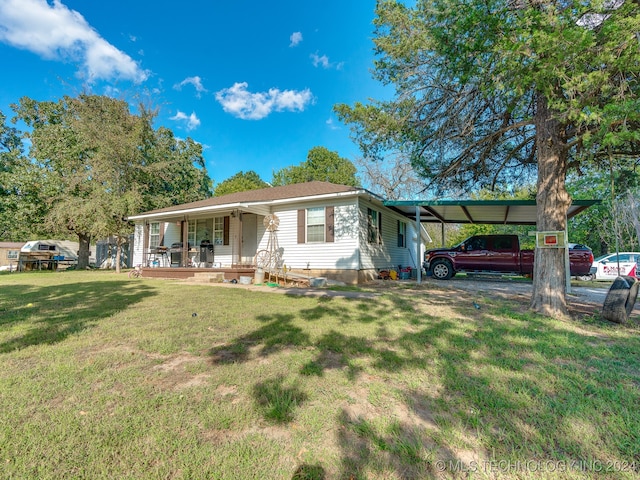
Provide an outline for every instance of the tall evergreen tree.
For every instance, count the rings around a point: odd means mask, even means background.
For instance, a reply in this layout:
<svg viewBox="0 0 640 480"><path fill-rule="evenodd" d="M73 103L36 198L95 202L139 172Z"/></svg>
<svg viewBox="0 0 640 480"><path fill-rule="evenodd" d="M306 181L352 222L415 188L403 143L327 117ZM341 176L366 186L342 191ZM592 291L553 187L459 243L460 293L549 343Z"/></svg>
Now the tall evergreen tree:
<svg viewBox="0 0 640 480"><path fill-rule="evenodd" d="M587 164L640 154L640 42L640 11L637 0L594 1L550 0L417 0L412 8L393 0L378 0L375 41L377 56L374 74L383 83L395 86L396 96L391 100L335 107L340 118L351 126L366 157L383 156L389 149L407 153L420 174L442 190L461 188L466 189L537 179L537 230L564 230L570 198L565 185L566 173ZM563 251L555 249L537 251L531 309L550 316L567 314Z"/></svg>

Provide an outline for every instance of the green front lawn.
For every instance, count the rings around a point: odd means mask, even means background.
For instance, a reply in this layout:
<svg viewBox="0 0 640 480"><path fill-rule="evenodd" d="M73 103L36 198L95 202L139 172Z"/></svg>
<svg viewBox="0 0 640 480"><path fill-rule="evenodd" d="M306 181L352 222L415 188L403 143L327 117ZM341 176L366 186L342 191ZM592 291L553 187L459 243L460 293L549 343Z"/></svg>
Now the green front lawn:
<svg viewBox="0 0 640 480"><path fill-rule="evenodd" d="M132 279L109 272L0 274L0 478L345 479L480 478L637 478L640 468L640 329L601 322L597 313L572 320L552 320L527 313L526 305L466 294L429 282L418 288L388 286L379 298L289 297L268 289L253 292L241 286L201 286L164 280Z"/></svg>

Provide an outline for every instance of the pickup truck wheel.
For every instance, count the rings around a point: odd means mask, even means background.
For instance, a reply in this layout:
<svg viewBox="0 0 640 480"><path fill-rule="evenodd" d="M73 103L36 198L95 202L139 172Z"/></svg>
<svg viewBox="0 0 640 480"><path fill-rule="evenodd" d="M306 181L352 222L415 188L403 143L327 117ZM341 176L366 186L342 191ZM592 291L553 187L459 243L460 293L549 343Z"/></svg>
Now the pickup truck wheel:
<svg viewBox="0 0 640 480"><path fill-rule="evenodd" d="M431 270L434 278L441 280L445 280L449 279L453 277L455 273L453 269L452 265L448 260L439 259L434 261Z"/></svg>

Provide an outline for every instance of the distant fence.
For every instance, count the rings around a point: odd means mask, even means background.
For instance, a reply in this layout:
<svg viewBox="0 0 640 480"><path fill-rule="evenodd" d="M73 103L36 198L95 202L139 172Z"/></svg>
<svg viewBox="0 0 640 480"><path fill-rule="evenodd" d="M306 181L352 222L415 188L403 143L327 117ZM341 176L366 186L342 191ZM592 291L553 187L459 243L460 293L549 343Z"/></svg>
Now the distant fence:
<svg viewBox="0 0 640 480"><path fill-rule="evenodd" d="M96 267L104 269L115 269L116 263L116 257L117 245L113 238L96 242ZM134 237L133 234L129 236L128 242L121 246L121 268L132 268L133 244Z"/></svg>

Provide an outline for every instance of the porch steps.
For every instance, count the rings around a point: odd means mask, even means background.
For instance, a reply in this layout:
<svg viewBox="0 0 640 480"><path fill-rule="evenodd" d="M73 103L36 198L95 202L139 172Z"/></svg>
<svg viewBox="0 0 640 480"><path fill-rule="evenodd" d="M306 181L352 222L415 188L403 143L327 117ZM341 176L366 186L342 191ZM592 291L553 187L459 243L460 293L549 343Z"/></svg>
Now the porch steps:
<svg viewBox="0 0 640 480"><path fill-rule="evenodd" d="M224 272L196 272L193 277L185 278L186 282L193 283L222 283L224 280Z"/></svg>
<svg viewBox="0 0 640 480"><path fill-rule="evenodd" d="M281 281L286 284L290 284L294 286L305 287L309 287L311 282L314 278L308 275L304 274L296 273L289 271L285 274L279 270L275 270L265 269L265 280L267 283L275 279L279 282Z"/></svg>

